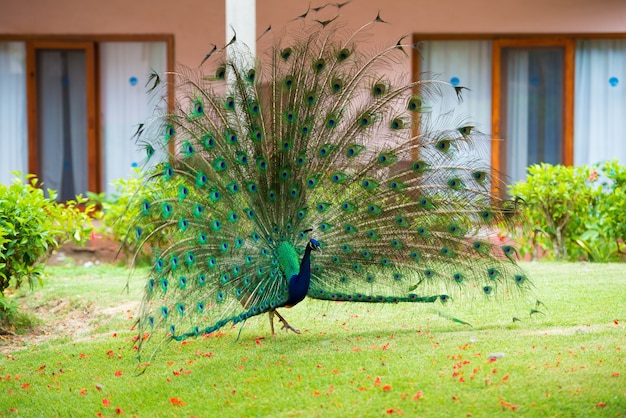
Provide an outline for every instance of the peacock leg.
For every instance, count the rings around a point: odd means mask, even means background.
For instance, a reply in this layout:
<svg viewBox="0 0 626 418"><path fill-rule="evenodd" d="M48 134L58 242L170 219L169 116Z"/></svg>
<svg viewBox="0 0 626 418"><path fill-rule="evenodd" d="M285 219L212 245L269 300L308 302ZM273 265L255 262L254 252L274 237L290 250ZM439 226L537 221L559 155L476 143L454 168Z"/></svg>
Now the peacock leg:
<svg viewBox="0 0 626 418"><path fill-rule="evenodd" d="M273 319L274 315L277 312L273 310L269 310L271 311L268 311L269 320L270 322L271 332L274 337L275 334Z"/></svg>
<svg viewBox="0 0 626 418"><path fill-rule="evenodd" d="M281 329L285 329L286 331L290 330L297 334L301 334L300 330L296 329L289 324L277 311L273 311L278 317L280 321L283 325L281 328Z"/></svg>

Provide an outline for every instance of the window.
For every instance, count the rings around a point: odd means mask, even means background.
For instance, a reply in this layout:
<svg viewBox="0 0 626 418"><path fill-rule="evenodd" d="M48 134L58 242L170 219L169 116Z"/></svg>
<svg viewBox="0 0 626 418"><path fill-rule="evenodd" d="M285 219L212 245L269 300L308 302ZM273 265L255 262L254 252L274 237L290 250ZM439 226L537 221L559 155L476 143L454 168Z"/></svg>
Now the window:
<svg viewBox="0 0 626 418"><path fill-rule="evenodd" d="M28 154L27 144L26 115L26 76L25 59L26 53L25 42L0 42L0 93L0 124L3 128L3 133L0 137L0 183L10 184L12 171L21 171L25 174L28 170L27 158Z"/></svg>
<svg viewBox="0 0 626 418"><path fill-rule="evenodd" d="M109 40L39 40L0 42L0 88L3 93L0 98L0 122L7 128L0 140L0 182L9 183L12 170L36 174L47 187L58 191L59 200L66 200L86 191L114 191L111 180L128 176L133 168L140 165L145 157L133 139L139 123L149 120L158 101L171 99L171 86L164 97L146 94L146 85L151 70L161 74L172 68L172 37L162 37L158 39L118 40L116 36Z"/></svg>
<svg viewBox="0 0 626 418"><path fill-rule="evenodd" d="M527 165L541 162L569 164L591 164L615 158L626 164L626 93L626 34L614 35L620 39L591 39L581 35L522 38L515 36L483 36L478 39L466 38L416 35L414 40L422 45L418 62L419 71L428 71L440 74L442 79L456 85L467 87L458 111L469 117L490 140L489 154L494 176L501 172L508 183L523 179Z"/></svg>
<svg viewBox="0 0 626 418"><path fill-rule="evenodd" d="M503 139L495 143L492 165L495 171L506 173L507 177L515 181L525 178L527 166L542 162L553 164L572 164L572 130L571 121L573 109L572 103L572 81L566 73L566 69L573 69L573 42L546 40L522 40L498 40L493 42L494 59L493 64L493 110L492 131L496 137Z"/></svg>
<svg viewBox="0 0 626 418"><path fill-rule="evenodd" d="M626 39L577 40L576 47L574 133L574 164L592 163L617 158L622 164L626 163Z"/></svg>
<svg viewBox="0 0 626 418"><path fill-rule="evenodd" d="M88 190L98 190L99 178L99 164L96 151L95 116L95 71L94 44L89 42L29 42L27 46L26 64L27 74L33 74L27 80L29 172L36 173L46 188L58 191L58 199L62 201L73 199L77 194L84 194Z"/></svg>

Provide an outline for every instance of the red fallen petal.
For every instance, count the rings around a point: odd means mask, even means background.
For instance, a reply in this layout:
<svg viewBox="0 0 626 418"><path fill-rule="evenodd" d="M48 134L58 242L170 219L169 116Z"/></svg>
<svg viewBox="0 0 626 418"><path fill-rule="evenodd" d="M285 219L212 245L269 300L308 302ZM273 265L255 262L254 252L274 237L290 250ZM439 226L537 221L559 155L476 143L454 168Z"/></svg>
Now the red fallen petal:
<svg viewBox="0 0 626 418"><path fill-rule="evenodd" d="M605 402L600 402L596 404L596 407L599 408L603 408L607 405L606 404Z"/></svg>
<svg viewBox="0 0 626 418"><path fill-rule="evenodd" d="M46 365L43 365L39 367L38 370L38 371L42 370L46 368Z"/></svg>
<svg viewBox="0 0 626 418"><path fill-rule="evenodd" d="M422 396L424 396L422 391L418 391L413 397L413 400L417 401L418 400L422 398L424 397Z"/></svg>
<svg viewBox="0 0 626 418"><path fill-rule="evenodd" d="M619 324L618 320L615 320L613 321L615 325L618 325Z"/></svg>
<svg viewBox="0 0 626 418"><path fill-rule="evenodd" d="M380 377L376 377L374 384L375 386L379 386L381 384L381 380Z"/></svg>
<svg viewBox="0 0 626 418"><path fill-rule="evenodd" d="M103 406L106 407L110 406L110 400L109 400L106 398L105 397L102 401Z"/></svg>
<svg viewBox="0 0 626 418"><path fill-rule="evenodd" d="M313 392L313 396L319 396L320 394L320 392L316 390L316 391Z"/></svg>
<svg viewBox="0 0 626 418"><path fill-rule="evenodd" d="M120 370L116 370L118 371L115 371L114 375L117 377L124 375L122 374L124 373Z"/></svg>
<svg viewBox="0 0 626 418"><path fill-rule="evenodd" d="M213 357L213 353L212 352L206 353L201 352L200 350L196 350L195 354L199 356L208 357Z"/></svg>
<svg viewBox="0 0 626 418"><path fill-rule="evenodd" d="M510 375L509 374L505 374L507 375L503 376L502 381L507 381L509 379Z"/></svg>
<svg viewBox="0 0 626 418"><path fill-rule="evenodd" d="M98 391L102 391L103 387L101 384L96 384L95 387Z"/></svg>
<svg viewBox="0 0 626 418"><path fill-rule="evenodd" d="M86 354L82 353L79 354L79 359L82 359L86 357Z"/></svg>
<svg viewBox="0 0 626 418"><path fill-rule="evenodd" d="M175 406L182 406L186 404L186 403L181 400L180 398L173 397L171 398L170 399L170 403Z"/></svg>
<svg viewBox="0 0 626 418"><path fill-rule="evenodd" d="M620 372L613 372L612 375L612 377L618 377L620 376Z"/></svg>
<svg viewBox="0 0 626 418"><path fill-rule="evenodd" d="M21 387L23 389L29 388L30 387L30 383L27 382L27 383L22 384Z"/></svg>
<svg viewBox="0 0 626 418"><path fill-rule="evenodd" d="M384 385L382 388L382 390L387 392L391 390L391 385Z"/></svg>
<svg viewBox="0 0 626 418"><path fill-rule="evenodd" d="M81 394L79 395L85 396L87 392L87 390L88 389L84 388L82 389L81 389L79 393Z"/></svg>
<svg viewBox="0 0 626 418"><path fill-rule="evenodd" d="M121 415L119 414L124 414L123 410L121 408L117 407L116 408L115 410L116 414Z"/></svg>
<svg viewBox="0 0 626 418"><path fill-rule="evenodd" d="M17 413L18 411L18 409L13 407L9 409L11 413L12 412Z"/></svg>

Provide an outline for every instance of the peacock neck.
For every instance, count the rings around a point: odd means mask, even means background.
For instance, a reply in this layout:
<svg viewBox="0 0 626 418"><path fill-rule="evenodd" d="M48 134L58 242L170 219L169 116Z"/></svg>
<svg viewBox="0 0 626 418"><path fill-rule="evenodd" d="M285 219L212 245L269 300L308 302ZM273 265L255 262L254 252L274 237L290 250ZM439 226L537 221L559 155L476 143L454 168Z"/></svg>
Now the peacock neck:
<svg viewBox="0 0 626 418"><path fill-rule="evenodd" d="M289 298L285 306L290 307L295 305L303 300L307 295L310 283L311 275L310 257L312 249L310 245L307 245L305 252L300 264L299 273L291 277L289 281Z"/></svg>
<svg viewBox="0 0 626 418"><path fill-rule="evenodd" d="M304 255L301 261L300 266L298 277L307 281L307 291L308 289L308 285L310 281L310 257L312 249L311 245L307 245Z"/></svg>

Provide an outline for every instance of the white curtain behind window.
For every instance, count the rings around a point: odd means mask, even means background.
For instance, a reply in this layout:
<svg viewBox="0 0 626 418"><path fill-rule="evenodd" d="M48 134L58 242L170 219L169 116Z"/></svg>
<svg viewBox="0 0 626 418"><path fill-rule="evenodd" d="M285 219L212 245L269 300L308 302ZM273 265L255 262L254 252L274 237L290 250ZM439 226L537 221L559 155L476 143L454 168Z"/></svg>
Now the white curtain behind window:
<svg viewBox="0 0 626 418"><path fill-rule="evenodd" d="M575 109L574 146L574 160L576 165L596 163L617 158L621 164L626 164L626 40L582 40L577 42L576 49Z"/></svg>
<svg viewBox="0 0 626 418"><path fill-rule="evenodd" d="M528 92L529 74L529 51L522 50L510 55L505 77L507 89L505 99L507 99L506 113L507 129L501 134L505 137L507 175L514 181L526 178L526 168L528 164L529 114L529 96Z"/></svg>
<svg viewBox="0 0 626 418"><path fill-rule="evenodd" d="M153 114L155 107L162 97L147 93L146 85L151 70L156 71L164 79L163 73L166 69L167 51L165 42L105 42L100 44L101 98L101 110L104 190L109 194L116 189L109 183L114 179L130 176L133 168L141 165L145 158L145 151L139 148L133 137L140 123L145 123ZM163 92L161 88L156 92Z"/></svg>
<svg viewBox="0 0 626 418"><path fill-rule="evenodd" d="M436 121L439 117L450 129L469 123L482 133L486 134L483 142L478 144L479 154L475 156L481 159L486 164L490 164L491 140L491 41L468 40L470 41L425 41L421 50L421 71L436 74L438 79L451 83L452 85L465 87L470 90L462 90L462 102L459 102L453 88L443 89L445 93L443 99L437 103L427 103L432 106L431 120Z"/></svg>
<svg viewBox="0 0 626 418"><path fill-rule="evenodd" d="M28 170L27 161L28 156L26 114L26 83L25 60L25 44L21 42L0 42L0 126L2 130L0 137L0 183L9 184L12 178L11 172L19 170L26 174Z"/></svg>

